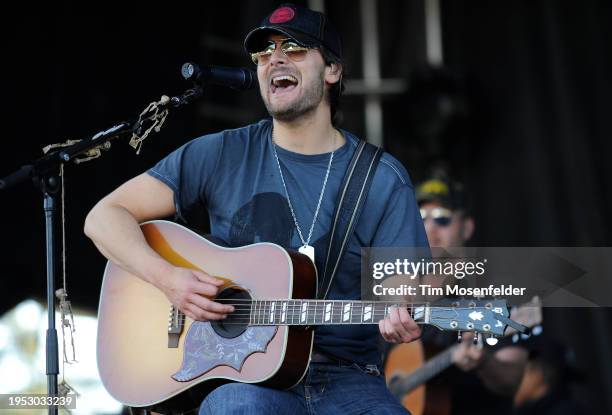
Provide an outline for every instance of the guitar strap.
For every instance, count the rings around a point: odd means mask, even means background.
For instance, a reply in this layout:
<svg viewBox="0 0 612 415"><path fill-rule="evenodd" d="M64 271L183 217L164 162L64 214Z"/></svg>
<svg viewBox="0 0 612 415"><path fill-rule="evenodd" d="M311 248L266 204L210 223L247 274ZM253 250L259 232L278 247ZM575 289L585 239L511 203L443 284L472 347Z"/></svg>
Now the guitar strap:
<svg viewBox="0 0 612 415"><path fill-rule="evenodd" d="M326 299L333 280L346 250L348 241L354 230L359 218L369 190L371 183L382 153L381 148L360 140L347 169L340 188L333 218L325 262L323 278L320 280L317 292L317 299Z"/></svg>

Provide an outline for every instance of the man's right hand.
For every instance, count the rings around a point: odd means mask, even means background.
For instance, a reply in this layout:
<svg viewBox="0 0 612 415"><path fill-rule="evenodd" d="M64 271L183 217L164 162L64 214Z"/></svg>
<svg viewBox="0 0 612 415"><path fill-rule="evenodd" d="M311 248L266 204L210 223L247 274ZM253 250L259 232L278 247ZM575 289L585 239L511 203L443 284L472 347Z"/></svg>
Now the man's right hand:
<svg viewBox="0 0 612 415"><path fill-rule="evenodd" d="M174 266L170 264L149 246L144 237L139 224L150 220L172 216L177 212L174 203L173 190L164 183L145 172L125 183L95 205L87 217L85 225L85 232L106 257L125 270L155 286L163 292L173 305L191 319L203 321L224 319L228 313L233 311L233 307L212 301L224 282L203 272Z"/></svg>
<svg viewBox="0 0 612 415"><path fill-rule="evenodd" d="M218 320L226 318L227 314L234 311L234 307L230 305L224 305L209 299L216 296L220 287L224 284L223 280L211 276L203 272L186 268L174 267L171 272L162 279L158 287L174 305L188 317L194 320L204 321L213 320Z"/></svg>

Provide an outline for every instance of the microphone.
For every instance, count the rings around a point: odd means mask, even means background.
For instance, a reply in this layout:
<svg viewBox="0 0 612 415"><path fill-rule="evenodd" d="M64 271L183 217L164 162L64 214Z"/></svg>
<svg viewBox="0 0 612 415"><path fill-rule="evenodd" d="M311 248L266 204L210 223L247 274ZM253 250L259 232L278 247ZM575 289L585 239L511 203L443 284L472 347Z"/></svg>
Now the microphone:
<svg viewBox="0 0 612 415"><path fill-rule="evenodd" d="M188 62L182 65L181 73L185 80L190 80L200 85L208 83L225 86L238 90L246 90L254 88L257 84L257 78L253 71L243 68L234 68L215 66L205 66L201 67L196 64Z"/></svg>

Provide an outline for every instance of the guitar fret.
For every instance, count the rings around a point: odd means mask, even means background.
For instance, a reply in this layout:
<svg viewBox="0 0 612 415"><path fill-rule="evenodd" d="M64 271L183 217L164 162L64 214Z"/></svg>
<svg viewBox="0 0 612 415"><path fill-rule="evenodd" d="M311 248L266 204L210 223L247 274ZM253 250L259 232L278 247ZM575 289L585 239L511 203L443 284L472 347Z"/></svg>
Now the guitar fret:
<svg viewBox="0 0 612 415"><path fill-rule="evenodd" d="M286 321L287 302L288 301L283 301L282 304L282 310L281 319L281 323L285 323Z"/></svg>
<svg viewBox="0 0 612 415"><path fill-rule="evenodd" d="M265 300L263 300L260 302L260 306L259 319L259 323L260 325L263 324L264 319L265 307Z"/></svg>
<svg viewBox="0 0 612 415"><path fill-rule="evenodd" d="M300 322L303 323L307 323L307 314L308 304L309 303L305 302L302 304L301 311L302 309Z"/></svg>
<svg viewBox="0 0 612 415"><path fill-rule="evenodd" d="M266 310L267 305L267 301L265 300L263 300L262 305L260 316L260 323L262 326L265 322Z"/></svg>
<svg viewBox="0 0 612 415"><path fill-rule="evenodd" d="M329 322L331 322L331 313L332 303L328 302L325 306L325 312L324 321Z"/></svg>
<svg viewBox="0 0 612 415"><path fill-rule="evenodd" d="M325 301L321 301L319 305L319 308L322 310L318 311L321 313L321 324L325 323Z"/></svg>
<svg viewBox="0 0 612 415"><path fill-rule="evenodd" d="M317 319L316 321L317 313L317 301L315 300L313 301L309 301L308 304L307 316L307 321L311 324L317 324Z"/></svg>
<svg viewBox="0 0 612 415"><path fill-rule="evenodd" d="M352 304L348 303L344 305L343 306L343 316L342 321L345 322L350 320L351 305Z"/></svg>
<svg viewBox="0 0 612 415"><path fill-rule="evenodd" d="M261 317L262 312L263 308L264 300L260 300L259 304L259 308L257 318L258 316L258 320L257 324L260 325L261 325L262 322Z"/></svg>
<svg viewBox="0 0 612 415"><path fill-rule="evenodd" d="M277 300L275 300L274 303L274 318L275 324L281 323L280 322L280 309L281 303Z"/></svg>
<svg viewBox="0 0 612 415"><path fill-rule="evenodd" d="M309 302L308 313L308 321L312 324L316 324L316 316L317 302L315 301L311 301Z"/></svg>
<svg viewBox="0 0 612 415"><path fill-rule="evenodd" d="M248 326L251 326L252 324L252 316L253 302L251 301L250 305L249 303L248 320L249 318Z"/></svg>
<svg viewBox="0 0 612 415"><path fill-rule="evenodd" d="M252 316L253 324L256 325L257 325L257 314L259 300L254 300L252 304L253 312L252 311Z"/></svg>
<svg viewBox="0 0 612 415"><path fill-rule="evenodd" d="M321 317L321 324L325 323L326 322L325 317L325 301L321 301L320 304L321 311L320 309Z"/></svg>
<svg viewBox="0 0 612 415"><path fill-rule="evenodd" d="M270 311L269 316L269 322L273 324L275 321L275 315L274 317L276 302L272 302Z"/></svg>
<svg viewBox="0 0 612 415"><path fill-rule="evenodd" d="M311 301L308 303L307 320L311 324L316 324L316 310L317 302L315 301Z"/></svg>
<svg viewBox="0 0 612 415"><path fill-rule="evenodd" d="M339 305L337 302L333 302L332 305L332 314L331 319L332 323L336 323L340 321Z"/></svg>
<svg viewBox="0 0 612 415"><path fill-rule="evenodd" d="M363 321L371 321L372 319L372 306L373 305L369 304L364 307Z"/></svg>
<svg viewBox="0 0 612 415"><path fill-rule="evenodd" d="M363 323L364 313L363 307L363 303L359 303L360 308L359 317L360 323Z"/></svg>

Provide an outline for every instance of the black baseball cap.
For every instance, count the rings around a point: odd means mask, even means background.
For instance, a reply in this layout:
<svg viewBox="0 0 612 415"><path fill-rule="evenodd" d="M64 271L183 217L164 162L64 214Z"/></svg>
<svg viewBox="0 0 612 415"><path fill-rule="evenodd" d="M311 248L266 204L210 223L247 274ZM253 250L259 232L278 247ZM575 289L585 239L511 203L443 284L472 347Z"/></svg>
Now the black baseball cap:
<svg viewBox="0 0 612 415"><path fill-rule="evenodd" d="M339 34L324 14L310 9L289 4L282 4L263 19L259 26L248 33L244 42L244 47L249 54L261 51L266 45L267 37L270 33L279 32L294 39L303 46L313 48L323 46L340 63L342 58L342 48Z"/></svg>
<svg viewBox="0 0 612 415"><path fill-rule="evenodd" d="M466 210L466 197L464 189L462 185L445 177L433 177L424 181L417 186L415 192L418 205L429 202L437 202L443 207L452 210Z"/></svg>

